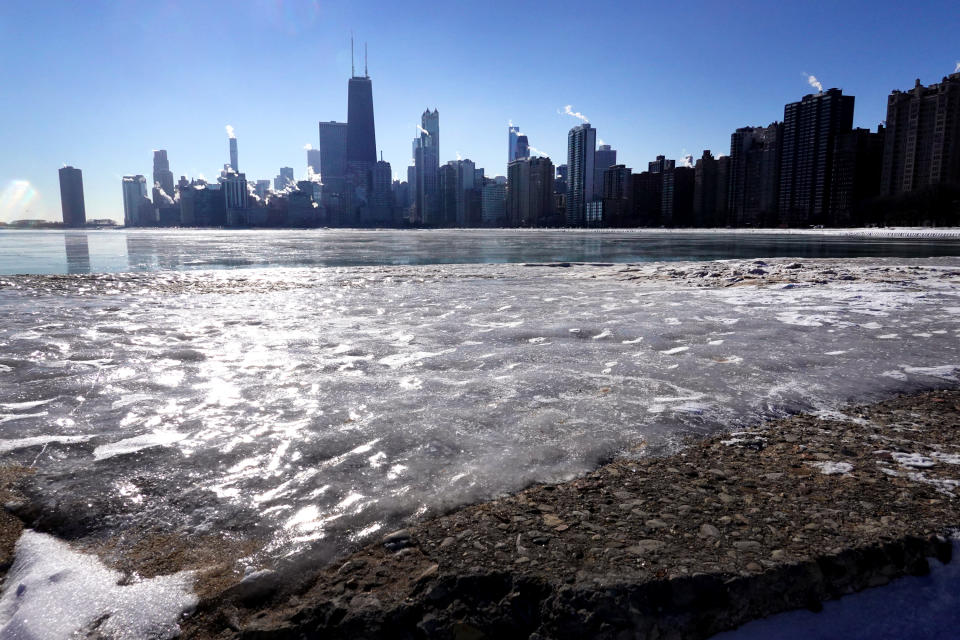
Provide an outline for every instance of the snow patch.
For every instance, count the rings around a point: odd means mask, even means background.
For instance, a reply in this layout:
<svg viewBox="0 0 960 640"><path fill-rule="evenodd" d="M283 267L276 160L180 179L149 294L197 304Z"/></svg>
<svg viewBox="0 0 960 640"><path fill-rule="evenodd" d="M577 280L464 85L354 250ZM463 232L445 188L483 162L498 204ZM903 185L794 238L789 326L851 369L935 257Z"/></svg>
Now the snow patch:
<svg viewBox="0 0 960 640"><path fill-rule="evenodd" d="M845 462L837 462L828 461L824 462L819 462L809 463L810 465L819 469L822 474L827 475L848 475L853 469L853 465Z"/></svg>
<svg viewBox="0 0 960 640"><path fill-rule="evenodd" d="M193 574L185 572L122 584L124 577L120 572L107 568L94 556L75 551L65 543L51 536L26 529L16 544L14 563L5 580L0 603L0 637L12 639L53 640L94 635L119 640L149 638L170 638L179 635L178 621L182 614L193 609L198 601L192 590Z"/></svg>

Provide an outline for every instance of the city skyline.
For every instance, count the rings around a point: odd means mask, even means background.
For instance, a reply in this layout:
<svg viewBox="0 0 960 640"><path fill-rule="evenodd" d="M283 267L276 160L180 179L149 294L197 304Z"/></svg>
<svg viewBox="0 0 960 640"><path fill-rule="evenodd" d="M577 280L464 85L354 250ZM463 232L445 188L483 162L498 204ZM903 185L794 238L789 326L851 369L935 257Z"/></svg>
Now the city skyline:
<svg viewBox="0 0 960 640"><path fill-rule="evenodd" d="M459 156L485 168L488 176L504 175L507 122L520 123L533 148L546 152L557 166L565 161L567 131L581 120L567 113L587 113L599 140L619 151L618 162L638 171L659 154L682 161L684 154L698 158L703 149L727 155L732 131L783 119L783 105L814 91L809 75L858 99L854 126L874 129L886 116L886 96L894 89L908 90L916 78L930 85L953 71L960 52L951 52L949 38L936 38L956 27L956 16L945 3L928 3L925 9L903 13L892 5L863 4L835 9L809 8L810 43L796 45L795 34L787 34L766 59L743 64L748 10L685 12L682 18L664 8L649 11L670 34L686 25L692 35L706 18L738 27L712 44L729 59L702 58L704 42L692 41L668 53L653 53L626 40L609 10L590 13L598 28L609 27L610 42L627 54L605 68L586 50L569 68L571 74L589 71L576 89L563 82L564 70L548 65L517 74L480 64L456 76L451 70L462 56L481 53L477 34L425 79L409 71L424 63L424 55L397 43L407 18L381 6L381 12L284 3L279 11L258 3L221 17L242 41L257 16L265 18L258 39L278 45L268 59L293 46L316 62L294 76L306 81L262 94L262 98L240 107L246 88L232 101L211 97L231 81L224 74L205 74L205 82L184 79L181 61L198 47L175 48L191 31L185 26L171 34L169 76L184 87L151 84L116 103L98 104L91 93L98 87L114 94L116 78L106 78L114 62L93 70L90 86L81 86L76 102L58 102L52 92L57 78L66 78L68 87L76 87L81 78L65 77L79 63L67 59L47 77L26 77L45 59L86 35L67 28L68 19L103 19L108 30L118 18L115 8L100 7L77 17L67 4L54 14L42 41L51 47L13 72L22 99L0 108L10 126L0 132L1 222L21 218L60 219L60 206L54 170L67 163L84 170L88 218L124 219L119 185L123 175L150 174L151 151L166 148L173 176L214 178L230 159L224 125L235 126L244 154L243 168L249 181L274 177L279 166L293 166L297 180L306 175L304 144L317 144L317 121L346 121L343 81L350 76L349 24L362 25L356 40L370 42L369 75L377 82L377 158L381 149L396 178L405 179L410 140L424 105L443 113L443 143L438 160L441 165ZM5 7L0 10L0 36L13 34L33 13L28 7ZM573 6L559 5L545 26L553 38L558 37L561 18L575 14ZM779 8L755 20L781 24L800 17L796 10ZM482 51L501 61L528 51L543 34L531 34L529 49ZM509 29L484 17L477 33L502 37ZM495 86L515 86L518 82L534 91L496 95ZM61 125L55 144L43 144L49 122ZM466 27L454 19L448 33L437 34L438 45ZM858 15L863 22L845 43L838 40ZM653 77L636 62L661 62L662 71ZM84 43L93 50L81 62L104 56L107 47ZM16 39L7 38L0 51L7 58ZM191 96L193 104L178 104L172 94ZM612 71L618 71L628 82L609 83ZM428 19L450 21L450 15L435 15ZM915 50L922 32L925 49ZM65 42L52 42L59 33Z"/></svg>

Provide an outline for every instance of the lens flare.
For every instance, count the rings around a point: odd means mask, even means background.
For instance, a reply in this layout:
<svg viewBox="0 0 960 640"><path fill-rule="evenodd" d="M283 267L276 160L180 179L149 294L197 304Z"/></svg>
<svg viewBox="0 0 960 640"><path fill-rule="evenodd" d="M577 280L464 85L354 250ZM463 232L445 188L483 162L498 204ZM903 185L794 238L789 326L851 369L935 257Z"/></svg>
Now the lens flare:
<svg viewBox="0 0 960 640"><path fill-rule="evenodd" d="M30 217L30 205L36 198L38 193L28 180L11 180L4 188L0 196L0 221L8 222L17 219Z"/></svg>

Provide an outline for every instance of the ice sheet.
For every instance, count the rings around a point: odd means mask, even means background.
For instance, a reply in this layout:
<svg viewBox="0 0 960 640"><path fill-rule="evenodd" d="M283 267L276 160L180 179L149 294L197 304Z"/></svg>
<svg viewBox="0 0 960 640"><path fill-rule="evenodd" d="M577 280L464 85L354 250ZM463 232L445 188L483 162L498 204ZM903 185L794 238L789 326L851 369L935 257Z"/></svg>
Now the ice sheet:
<svg viewBox="0 0 960 640"><path fill-rule="evenodd" d="M7 460L36 466L38 473L26 481L29 498L91 530L157 526L187 533L252 532L270 539L269 551L284 556L308 545L328 545L335 552L403 519L520 489L531 482L566 479L621 451L667 451L690 435L748 427L765 418L807 409L831 417L841 405L954 382L960 363L960 295L953 262L877 277L891 262L863 262L843 266L861 281L756 285L698 287L657 276L634 279L628 266L557 267L509 265L248 270L231 274L194 272L56 279L5 277L13 285L0 290L4 319L0 330L0 400L17 419L0 425L0 447ZM675 267L688 272L753 268L726 262Z"/></svg>

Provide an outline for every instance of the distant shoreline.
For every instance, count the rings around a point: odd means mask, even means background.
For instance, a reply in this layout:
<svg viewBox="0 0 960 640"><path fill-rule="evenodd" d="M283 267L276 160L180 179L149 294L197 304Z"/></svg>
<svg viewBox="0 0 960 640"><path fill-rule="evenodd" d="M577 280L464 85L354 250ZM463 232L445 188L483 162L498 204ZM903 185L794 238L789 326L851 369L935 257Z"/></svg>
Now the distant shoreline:
<svg viewBox="0 0 960 640"><path fill-rule="evenodd" d="M426 233L449 232L476 233L532 234L546 233L668 235L687 234L726 235L784 235L853 237L887 239L960 239L960 227L903 227L825 228L813 229L791 228L568 228L564 227L548 228L480 228L476 227L458 228L336 228L332 227L298 228L275 227L263 228L253 227L235 228L213 227L136 227L50 228L0 226L0 231L56 232L61 233L113 232L120 231L142 233L216 232L235 233L250 232L263 233L288 232L337 233L376 233L381 232Z"/></svg>

